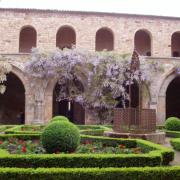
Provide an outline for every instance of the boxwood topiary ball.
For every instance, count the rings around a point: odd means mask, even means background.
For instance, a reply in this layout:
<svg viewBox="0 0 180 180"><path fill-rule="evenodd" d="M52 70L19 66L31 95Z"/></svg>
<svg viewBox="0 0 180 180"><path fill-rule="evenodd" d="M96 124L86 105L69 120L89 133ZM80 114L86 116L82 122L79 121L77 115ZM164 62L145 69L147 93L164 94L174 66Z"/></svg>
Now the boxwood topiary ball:
<svg viewBox="0 0 180 180"><path fill-rule="evenodd" d="M80 142L80 135L79 130L73 123L66 121L56 121L51 123L44 129L44 130L41 136L41 138L42 144L45 149L47 153L66 152L71 152L75 151L78 146Z"/></svg>
<svg viewBox="0 0 180 180"><path fill-rule="evenodd" d="M170 117L166 120L165 125L165 129L167 130L176 131L180 131L180 119L179 119L176 117Z"/></svg>
<svg viewBox="0 0 180 180"><path fill-rule="evenodd" d="M63 116L56 116L52 118L50 122L59 121L69 121L69 119L67 117Z"/></svg>

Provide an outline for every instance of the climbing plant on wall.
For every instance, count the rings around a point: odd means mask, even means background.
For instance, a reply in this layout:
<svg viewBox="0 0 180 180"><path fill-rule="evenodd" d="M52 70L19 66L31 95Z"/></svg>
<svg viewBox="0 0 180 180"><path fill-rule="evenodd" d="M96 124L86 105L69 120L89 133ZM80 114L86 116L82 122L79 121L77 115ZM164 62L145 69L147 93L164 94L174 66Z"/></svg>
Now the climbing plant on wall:
<svg viewBox="0 0 180 180"><path fill-rule="evenodd" d="M52 78L56 78L60 87L59 90L59 94L57 98L58 101L65 100L63 99L73 100L79 103L88 108L97 110L100 114L116 106L118 97L120 97L123 102L129 98L128 94L126 90L129 83L130 78L132 83L139 80L139 73L141 73L141 81L149 85L154 74L159 72L160 68L160 64L154 61L147 61L140 57L140 69L132 74L130 76L129 72L131 57L130 55L120 55L116 53L112 52L92 52L81 49L74 48L72 49L66 49L62 50L58 49L53 52L41 52L37 49L33 49L31 58L25 65L25 69L27 73L36 78L40 78L44 80L47 80Z"/></svg>
<svg viewBox="0 0 180 180"><path fill-rule="evenodd" d="M11 65L5 58L1 57L0 58L0 93L3 94L4 94L5 90L6 90L6 86L5 86L4 82L7 81L7 74L11 71L12 67Z"/></svg>

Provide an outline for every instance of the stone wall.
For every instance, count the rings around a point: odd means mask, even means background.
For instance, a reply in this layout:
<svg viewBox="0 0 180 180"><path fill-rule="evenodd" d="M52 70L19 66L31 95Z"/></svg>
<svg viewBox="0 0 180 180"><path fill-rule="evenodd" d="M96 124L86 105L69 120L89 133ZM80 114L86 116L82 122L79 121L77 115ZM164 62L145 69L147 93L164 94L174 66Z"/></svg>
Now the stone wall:
<svg viewBox="0 0 180 180"><path fill-rule="evenodd" d="M104 27L108 28L113 32L114 38L114 48L116 52L123 53L131 53L134 47L134 36L137 30L143 29L149 32L151 37L152 49L152 56L159 57L171 57L171 37L173 33L180 30L180 18L172 18L162 17L130 15L118 14L93 13L54 11L26 10L16 10L0 9L0 35L1 33L0 42L0 53L18 53L19 49L19 34L21 29L25 26L33 26L37 33L37 47L44 49L54 49L56 46L56 35L59 28L65 25L69 25L75 30L76 36L76 43L77 47L82 47L91 50L95 50L95 39L96 33L100 28Z"/></svg>

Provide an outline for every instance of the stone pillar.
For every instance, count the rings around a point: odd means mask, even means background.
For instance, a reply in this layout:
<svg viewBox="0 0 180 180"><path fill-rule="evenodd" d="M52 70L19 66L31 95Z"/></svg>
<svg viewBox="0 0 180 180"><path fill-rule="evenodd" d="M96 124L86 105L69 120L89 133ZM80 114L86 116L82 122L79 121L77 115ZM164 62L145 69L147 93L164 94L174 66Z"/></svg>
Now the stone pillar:
<svg viewBox="0 0 180 180"><path fill-rule="evenodd" d="M44 109L45 107L44 116L45 122L43 123L48 123L51 118L52 118L53 114L53 93L49 94L46 94L45 97L45 105Z"/></svg>
<svg viewBox="0 0 180 180"><path fill-rule="evenodd" d="M34 112L34 119L32 123L35 124L43 124L44 122L44 90L43 86L40 87L38 86L35 92L35 100L34 109L35 107Z"/></svg>
<svg viewBox="0 0 180 180"><path fill-rule="evenodd" d="M164 125L164 124L166 117L166 106L165 108L166 103L165 100L166 102L166 97L164 96L159 96L158 100L157 115L157 124L160 125Z"/></svg>
<svg viewBox="0 0 180 180"><path fill-rule="evenodd" d="M25 97L25 124L31 124L33 122L34 118L34 96L31 94L27 94L26 92Z"/></svg>
<svg viewBox="0 0 180 180"><path fill-rule="evenodd" d="M36 100L35 103L34 120L32 123L35 124L43 124L44 120L43 121L44 117L43 119L44 111L43 113L44 109L43 101L41 100Z"/></svg>

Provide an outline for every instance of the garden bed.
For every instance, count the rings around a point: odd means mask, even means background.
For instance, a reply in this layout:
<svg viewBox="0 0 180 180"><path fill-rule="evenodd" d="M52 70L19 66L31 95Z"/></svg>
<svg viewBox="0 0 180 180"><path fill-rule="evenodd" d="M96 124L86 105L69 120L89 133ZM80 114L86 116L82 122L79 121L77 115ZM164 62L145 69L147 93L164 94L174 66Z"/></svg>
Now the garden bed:
<svg viewBox="0 0 180 180"><path fill-rule="evenodd" d="M82 135L81 140L82 144L92 144L89 142L98 143L100 142L107 145L105 147L119 145L118 148L121 149L128 149L134 150L133 151L133 155L131 151L129 154L121 153L114 153L107 151L107 153L99 153L89 152L86 154L80 153L82 154L76 153L65 154L57 152L61 154L9 154L0 155L0 167L24 167L28 168L47 167L62 167L66 168L75 167L81 168L82 167L131 167L154 166L158 166L170 164L168 163L173 160L174 154L172 150L156 144L142 140L134 139L120 139L104 137L88 136ZM139 151L139 147L143 153L138 153L134 151ZM91 146L91 151L94 150ZM22 152L22 145L21 148Z"/></svg>

